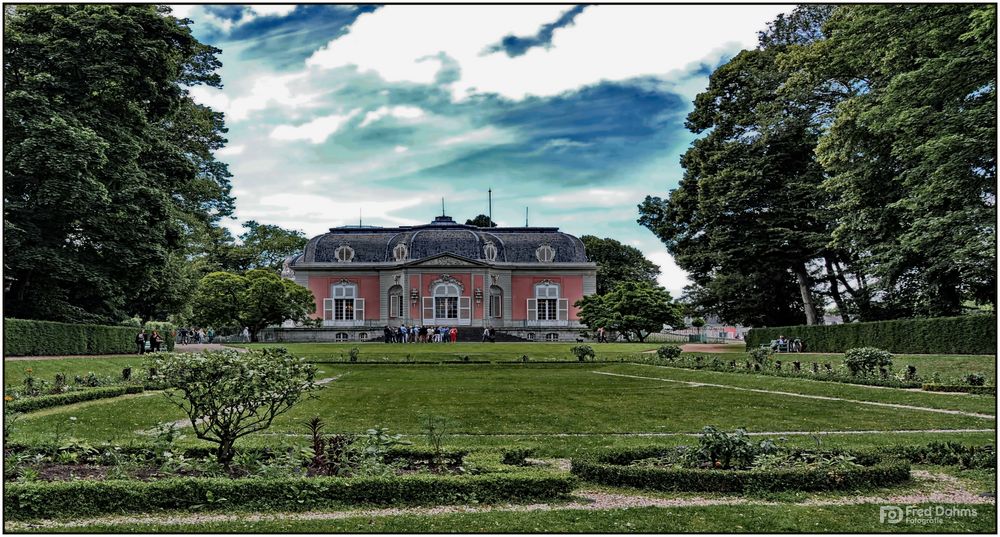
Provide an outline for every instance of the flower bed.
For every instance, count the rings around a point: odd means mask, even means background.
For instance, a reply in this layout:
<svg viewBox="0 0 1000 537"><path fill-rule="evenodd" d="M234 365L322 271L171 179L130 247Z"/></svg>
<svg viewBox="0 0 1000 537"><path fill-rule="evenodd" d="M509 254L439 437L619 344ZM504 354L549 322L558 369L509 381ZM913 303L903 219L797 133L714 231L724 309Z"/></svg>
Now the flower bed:
<svg viewBox="0 0 1000 537"><path fill-rule="evenodd" d="M589 457L572 459L571 473L586 481L616 486L625 486L664 491L719 492L748 492L841 490L883 486L906 482L910 476L910 463L904 460L867 454L858 454L850 464L839 465L822 462L812 463L807 461L829 461L846 455L842 453L801 452L788 452L789 457L802 463L790 463L784 468L780 464L765 468L737 469L718 469L714 467L685 467L675 464L679 451L660 448L646 448L611 451Z"/></svg>
<svg viewBox="0 0 1000 537"><path fill-rule="evenodd" d="M261 510L290 510L334 506L440 504L477 502L484 503L538 501L556 499L571 492L576 480L572 476L535 469L502 465L495 454L480 455L484 463L463 474L407 473L369 477L250 477L239 479L221 477L175 477L146 481L131 479L102 479L94 474L93 465L79 466L82 474L90 473L93 478L51 482L7 483L4 492L6 515L10 520L63 516L92 516L109 513L146 512L167 509L198 509L239 508ZM418 462L427 455L441 456L441 454L407 452L411 462Z"/></svg>

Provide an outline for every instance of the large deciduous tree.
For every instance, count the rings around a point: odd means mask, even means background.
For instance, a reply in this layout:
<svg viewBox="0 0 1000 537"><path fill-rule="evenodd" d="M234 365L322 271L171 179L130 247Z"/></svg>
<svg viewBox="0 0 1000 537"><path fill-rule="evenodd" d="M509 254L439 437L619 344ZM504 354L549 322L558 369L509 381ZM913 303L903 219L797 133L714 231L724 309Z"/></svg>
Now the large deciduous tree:
<svg viewBox="0 0 1000 537"><path fill-rule="evenodd" d="M829 239L829 222L824 210L829 196L819 188L824 174L813 153L819 133L808 108L794 106L776 94L787 75L776 66L777 49L743 51L711 75L708 90L698 95L686 124L691 131L703 134L680 160L685 171L679 187L666 201L650 197L640 206L640 223L650 228L663 242L699 288L702 306L714 305L722 318L745 323L758 320L734 315L735 309L723 307L733 294L744 291L711 284L716 279L753 279L758 290L766 294L755 301L767 311L767 317L778 317L794 288L801 300L795 309L802 312L808 325L818 323L823 307L817 303L808 264L822 254ZM786 311L786 322L799 317L796 311Z"/></svg>
<svg viewBox="0 0 1000 537"><path fill-rule="evenodd" d="M647 259L640 250L610 238L601 238L591 235L585 235L580 238L584 244L588 259L598 264L596 280L596 288L597 294L604 294L610 292L620 283L631 281L655 284L661 268Z"/></svg>
<svg viewBox="0 0 1000 537"><path fill-rule="evenodd" d="M147 317L160 305L182 301L188 288L176 286L177 254L193 231L210 225L233 210L228 171L211 153L225 143L222 115L191 101L187 87L201 84L219 87L217 49L202 44L192 36L187 21L170 17L168 8L150 5L19 5L4 14L4 206L5 315L67 321L115 321L136 314Z"/></svg>
<svg viewBox="0 0 1000 537"><path fill-rule="evenodd" d="M301 231L284 229L276 225L262 224L252 220L242 223L247 230L238 236L239 242L235 241L229 232L223 228L216 230L209 239L208 254L205 259L205 264L220 271L241 272L256 269L264 269L279 273L286 258L303 250L308 240Z"/></svg>
<svg viewBox="0 0 1000 537"><path fill-rule="evenodd" d="M242 275L225 272L214 272L207 275L200 281L192 304L192 317L195 322L206 325L248 327L252 341L257 341L259 331L267 326L278 325L287 320L303 322L309 319L309 314L315 312L315 300L311 291L268 270L256 269Z"/></svg>
<svg viewBox="0 0 1000 537"><path fill-rule="evenodd" d="M824 186L836 196L837 221L833 244L859 253L865 270L875 281L873 293L898 315L952 315L961 313L963 300L996 305L996 6L975 4L933 5L840 5L824 27L826 38L788 53L786 63L796 72L786 90L837 95L837 101L823 117L829 126L816 150L828 176Z"/></svg>
<svg viewBox="0 0 1000 537"><path fill-rule="evenodd" d="M673 301L668 291L661 287L647 282L624 282L617 285L611 292L601 295L597 294L584 297L574 305L580 308L579 317L589 327L595 330L600 327L624 334L629 339L634 338L641 342L652 333L661 331L666 324L675 327L683 327L683 316L680 306Z"/></svg>

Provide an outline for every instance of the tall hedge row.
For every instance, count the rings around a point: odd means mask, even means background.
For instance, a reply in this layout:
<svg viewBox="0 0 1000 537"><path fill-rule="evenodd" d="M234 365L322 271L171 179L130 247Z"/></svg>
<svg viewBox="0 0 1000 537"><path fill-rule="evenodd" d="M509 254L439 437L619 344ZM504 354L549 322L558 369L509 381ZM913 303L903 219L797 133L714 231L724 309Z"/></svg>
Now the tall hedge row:
<svg viewBox="0 0 1000 537"><path fill-rule="evenodd" d="M79 355L130 354L136 352L135 337L138 329L131 327L76 324L16 319L4 319L4 356L40 355ZM157 328L164 337L164 350L173 350L172 326L167 323L147 323L147 330Z"/></svg>
<svg viewBox="0 0 1000 537"><path fill-rule="evenodd" d="M746 336L746 344L748 350L777 339L781 334L790 339L798 338L805 342L805 352L844 352L848 349L862 347L876 347L896 353L931 354L995 354L997 342L997 317L988 315L973 315L960 317L914 319L829 325L799 326L750 329Z"/></svg>

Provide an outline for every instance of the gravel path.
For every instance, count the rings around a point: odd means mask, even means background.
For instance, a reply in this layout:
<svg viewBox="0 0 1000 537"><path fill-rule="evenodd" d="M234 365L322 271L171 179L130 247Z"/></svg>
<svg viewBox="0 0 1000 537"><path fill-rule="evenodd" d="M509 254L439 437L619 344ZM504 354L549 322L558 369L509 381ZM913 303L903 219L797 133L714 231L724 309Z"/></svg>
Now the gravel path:
<svg viewBox="0 0 1000 537"><path fill-rule="evenodd" d="M802 394L790 392L740 387L721 384L685 381L655 377L650 377L598 371L592 371L592 373L609 376L677 383L695 387L703 386L758 393L762 393L829 401L841 401L867 405L929 412L973 417L987 419L995 419L994 415L946 409L938 409L909 405L869 401L865 401L827 396Z"/></svg>
<svg viewBox="0 0 1000 537"><path fill-rule="evenodd" d="M995 504L995 498L982 496L963 487L961 482L952 476L914 470L912 474L916 480L935 484L934 492L870 496L862 495L838 498L816 498L797 503L784 503L749 499L737 496L710 498L696 497L666 498L594 491L577 491L568 502L524 504L503 504L478 506L452 505L427 507L380 508L286 513L196 514L164 517L151 515L120 516L64 521L41 521L36 523L4 522L6 531L47 528L70 528L96 524L161 524L168 525L193 524L210 522L284 520L332 520L359 517L369 518L408 515L425 516L466 513L511 512L529 512L563 510L591 511L643 507L677 508L706 506L741 505L837 506L842 505L875 504L910 505L924 503L953 504Z"/></svg>

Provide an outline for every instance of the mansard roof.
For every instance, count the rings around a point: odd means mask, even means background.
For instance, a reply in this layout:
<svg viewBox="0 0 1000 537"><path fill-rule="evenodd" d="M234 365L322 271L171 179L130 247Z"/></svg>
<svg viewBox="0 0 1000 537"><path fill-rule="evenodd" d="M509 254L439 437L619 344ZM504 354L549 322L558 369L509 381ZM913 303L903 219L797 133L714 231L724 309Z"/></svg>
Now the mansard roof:
<svg viewBox="0 0 1000 537"><path fill-rule="evenodd" d="M552 227L538 227L484 228L456 223L451 217L440 216L427 225L388 228L365 226L350 226L331 228L329 232L312 238L307 244L303 253L290 261L292 266L320 263L338 263L337 252L342 246L350 247L351 263L406 263L448 254L461 258L486 263L542 264L538 257L540 248L547 246L554 251L554 257L549 264L588 262L582 240ZM488 242L497 250L495 259L488 259L486 255ZM405 246L406 257L400 260L396 259L399 244Z"/></svg>

